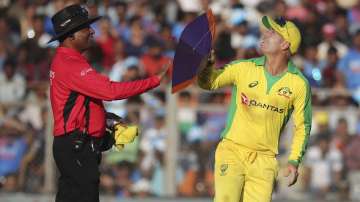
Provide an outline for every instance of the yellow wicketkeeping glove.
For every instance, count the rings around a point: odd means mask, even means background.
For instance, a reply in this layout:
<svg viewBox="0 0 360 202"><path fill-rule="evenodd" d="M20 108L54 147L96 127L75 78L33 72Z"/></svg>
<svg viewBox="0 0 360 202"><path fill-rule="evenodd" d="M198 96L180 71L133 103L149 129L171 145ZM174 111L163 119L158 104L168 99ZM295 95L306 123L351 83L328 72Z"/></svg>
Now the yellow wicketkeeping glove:
<svg viewBox="0 0 360 202"><path fill-rule="evenodd" d="M132 143L138 134L139 133L138 126L134 125L126 125L119 123L115 125L114 126L114 134L115 144L114 142L115 147L119 150L121 150L123 149L125 144Z"/></svg>

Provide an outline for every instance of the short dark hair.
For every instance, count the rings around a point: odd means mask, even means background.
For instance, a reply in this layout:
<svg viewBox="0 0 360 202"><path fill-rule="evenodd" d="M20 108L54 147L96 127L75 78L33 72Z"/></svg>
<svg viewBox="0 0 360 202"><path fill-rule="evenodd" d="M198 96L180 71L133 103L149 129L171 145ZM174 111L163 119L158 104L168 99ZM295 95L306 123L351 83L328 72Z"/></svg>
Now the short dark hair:
<svg viewBox="0 0 360 202"><path fill-rule="evenodd" d="M333 46L330 46L327 52L329 54L337 54L338 52L337 48Z"/></svg>
<svg viewBox="0 0 360 202"><path fill-rule="evenodd" d="M326 142L330 142L330 135L325 133L326 134L319 134L317 138L316 137L317 141L317 142L326 141Z"/></svg>
<svg viewBox="0 0 360 202"><path fill-rule="evenodd" d="M344 117L340 117L337 121L338 124L343 123L349 124L348 123L348 122L346 118Z"/></svg>
<svg viewBox="0 0 360 202"><path fill-rule="evenodd" d="M116 1L114 4L115 7L124 7L126 9L128 6L126 2L122 1Z"/></svg>
<svg viewBox="0 0 360 202"><path fill-rule="evenodd" d="M41 20L43 23L45 21L46 17L45 15L37 14L33 16L33 20L35 21L36 20Z"/></svg>
<svg viewBox="0 0 360 202"><path fill-rule="evenodd" d="M354 32L353 37L356 37L360 35L360 29L358 29Z"/></svg>
<svg viewBox="0 0 360 202"><path fill-rule="evenodd" d="M58 38L58 41L61 43L63 43L65 40L69 35L65 35L63 36Z"/></svg>
<svg viewBox="0 0 360 202"><path fill-rule="evenodd" d="M15 68L17 65L16 61L12 56L11 58L10 56L6 58L3 64L4 68L6 66L11 66L9 67Z"/></svg>
<svg viewBox="0 0 360 202"><path fill-rule="evenodd" d="M180 91L179 97L184 98L190 98L191 97L191 93L188 91L182 91L181 93Z"/></svg>

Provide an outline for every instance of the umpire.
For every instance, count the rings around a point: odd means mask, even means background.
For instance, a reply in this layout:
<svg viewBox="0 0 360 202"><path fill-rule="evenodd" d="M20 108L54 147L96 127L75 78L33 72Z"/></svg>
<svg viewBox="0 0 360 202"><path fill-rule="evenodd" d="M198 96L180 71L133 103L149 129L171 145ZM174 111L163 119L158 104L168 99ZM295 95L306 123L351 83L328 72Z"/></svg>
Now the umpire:
<svg viewBox="0 0 360 202"><path fill-rule="evenodd" d="M101 153L104 149L103 141L105 136L105 112L102 100L109 101L123 99L140 94L159 85L164 73L141 80L130 82L112 82L106 77L96 72L90 65L82 54L89 46L90 41L95 32L89 25L101 18L99 17L89 17L86 9L81 6L77 5L71 5L61 10L52 17L52 21L56 36L49 41L50 42L57 40L61 43L57 49L51 64L50 77L50 97L54 120L54 130L53 155L60 174L58 182L58 191L56 195L56 202L99 202L99 165L101 161Z"/></svg>

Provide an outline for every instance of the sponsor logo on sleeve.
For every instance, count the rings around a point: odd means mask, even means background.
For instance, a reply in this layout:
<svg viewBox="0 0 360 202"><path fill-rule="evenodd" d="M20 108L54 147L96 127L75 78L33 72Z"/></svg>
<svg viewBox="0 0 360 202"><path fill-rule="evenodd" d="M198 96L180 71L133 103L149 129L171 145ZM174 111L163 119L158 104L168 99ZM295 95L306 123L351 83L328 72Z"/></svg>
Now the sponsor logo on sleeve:
<svg viewBox="0 0 360 202"><path fill-rule="evenodd" d="M91 68L87 68L89 69L85 69L81 71L80 75L83 76L84 76L90 72L94 70Z"/></svg>
<svg viewBox="0 0 360 202"><path fill-rule="evenodd" d="M220 165L220 176L225 176L227 174L228 166L229 168L228 164L224 164Z"/></svg>

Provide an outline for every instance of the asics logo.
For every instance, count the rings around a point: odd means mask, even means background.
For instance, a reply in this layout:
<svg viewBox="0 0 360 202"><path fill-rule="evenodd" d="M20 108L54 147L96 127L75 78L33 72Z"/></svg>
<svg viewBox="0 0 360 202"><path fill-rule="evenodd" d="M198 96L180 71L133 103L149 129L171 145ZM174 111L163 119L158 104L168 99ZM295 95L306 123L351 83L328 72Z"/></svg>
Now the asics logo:
<svg viewBox="0 0 360 202"><path fill-rule="evenodd" d="M258 81L254 81L252 82L247 86L250 88L252 88L258 85L259 82Z"/></svg>

